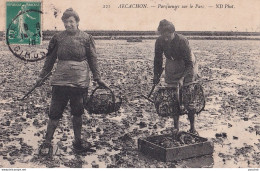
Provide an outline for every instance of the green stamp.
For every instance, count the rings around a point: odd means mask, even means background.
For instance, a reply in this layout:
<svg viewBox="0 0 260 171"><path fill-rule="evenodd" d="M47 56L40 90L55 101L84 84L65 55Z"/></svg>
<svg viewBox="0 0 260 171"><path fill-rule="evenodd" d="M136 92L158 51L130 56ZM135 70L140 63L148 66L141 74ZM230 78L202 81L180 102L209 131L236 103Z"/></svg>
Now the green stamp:
<svg viewBox="0 0 260 171"><path fill-rule="evenodd" d="M18 1L7 1L6 4L6 43L9 45L13 44L26 45L40 45L42 40L41 37L41 30L41 2L25 1L26 2Z"/></svg>
<svg viewBox="0 0 260 171"><path fill-rule="evenodd" d="M28 62L32 62L44 59L46 57L47 49L42 46L42 29L41 24L42 18L42 13L41 9L42 3L39 1L7 1L6 4L6 42L10 51L11 51L14 56L20 59Z"/></svg>

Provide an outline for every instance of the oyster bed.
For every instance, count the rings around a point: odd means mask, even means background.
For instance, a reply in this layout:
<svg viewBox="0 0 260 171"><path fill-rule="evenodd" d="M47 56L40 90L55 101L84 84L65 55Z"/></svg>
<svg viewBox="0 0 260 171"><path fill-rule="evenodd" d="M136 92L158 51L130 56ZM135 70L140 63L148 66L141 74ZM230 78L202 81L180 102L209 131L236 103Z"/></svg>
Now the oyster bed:
<svg viewBox="0 0 260 171"><path fill-rule="evenodd" d="M123 102L119 111L108 115L90 115L85 112L82 132L85 139L94 145L96 152L77 155L72 152L73 134L69 104L64 113L63 117L56 131L53 143L59 146L59 153L51 158L40 159L35 153L42 141L45 134L48 118L47 114L51 96L51 87L48 79L45 85L37 89L27 98L23 101L18 101L31 87L37 78L43 65L44 61L28 63L20 60L12 55L7 46L0 46L0 64L1 68L0 77L0 116L0 167L11 168L81 167L85 168L92 167L119 167L123 168L130 167L162 168L169 167L213 167L217 168L226 167L260 167L260 142L259 111L260 101L259 60L260 54L259 41L195 40L190 40L191 47L198 59L200 76L204 78L215 80L203 84L206 101L206 107L196 118L196 128L200 135L214 142L214 156L206 156L175 162L160 162L141 154L137 148L137 138L170 133L173 123L173 119L158 117L154 105L142 98L141 94L148 95L152 85L154 46L155 40L144 40L143 42L129 43L124 40L97 40L96 44L99 60L100 71L103 79L117 95L122 97ZM180 118L180 130L189 130L187 116L183 114ZM44 42L41 48L46 48L49 42ZM92 84L89 92L94 88Z"/></svg>

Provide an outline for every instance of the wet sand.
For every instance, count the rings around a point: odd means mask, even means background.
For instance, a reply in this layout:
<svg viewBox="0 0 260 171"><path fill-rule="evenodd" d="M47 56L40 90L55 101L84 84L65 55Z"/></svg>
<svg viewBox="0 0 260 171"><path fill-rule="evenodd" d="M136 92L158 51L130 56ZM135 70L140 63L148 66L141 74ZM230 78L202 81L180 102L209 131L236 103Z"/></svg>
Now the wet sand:
<svg viewBox="0 0 260 171"><path fill-rule="evenodd" d="M140 153L137 148L137 138L168 133L172 125L173 119L159 117L156 113L154 106L139 95L148 94L152 86L152 82L154 39L136 43L129 43L124 40L97 40L96 45L102 77L107 84L114 90L116 95L123 97L123 104L118 112L107 115L90 115L85 112L83 126L83 138L95 145L97 152L77 155L72 152L73 133L69 106L65 111L62 119L55 133L53 144L60 146L59 153L51 159L38 158L37 149L43 139L46 129L48 107L50 102L51 88L48 81L41 87L36 89L28 98L23 101L18 100L28 91L35 81L43 64L43 61L30 63L26 63L13 56L6 46L0 48L0 64L1 68L0 87L1 94L0 101L0 166L16 168L75 167L79 168L98 167L104 168L109 167L136 167L140 168L171 167L183 168L188 167L212 167L216 168L241 167L248 167L252 168L259 167L260 155L260 130L259 109L260 97L259 78L260 65L259 61L260 53L258 41L195 40L189 41L199 63L199 70L201 77L215 80L203 83L206 100L206 107L196 118L196 127L200 135L214 142L214 152L212 156L206 156L173 162L161 162ZM180 129L185 131L189 129L189 123L186 115L180 117ZM216 137L216 134L226 133L224 137ZM44 42L43 49L48 45ZM145 123L140 126L140 122Z"/></svg>

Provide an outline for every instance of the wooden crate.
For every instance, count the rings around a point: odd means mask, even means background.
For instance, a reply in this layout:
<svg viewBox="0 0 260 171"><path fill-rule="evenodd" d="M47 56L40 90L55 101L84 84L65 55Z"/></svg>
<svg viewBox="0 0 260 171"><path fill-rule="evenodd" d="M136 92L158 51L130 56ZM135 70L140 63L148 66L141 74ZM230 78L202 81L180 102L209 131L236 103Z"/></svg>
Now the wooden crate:
<svg viewBox="0 0 260 171"><path fill-rule="evenodd" d="M138 141L138 147L139 151L140 151L146 155L148 155L158 160L166 162L173 161L181 160L189 158L212 154L214 149L214 145L213 142L208 141L208 139L191 134L189 134L200 139L200 142L192 144L173 147L174 148L166 148L151 142L147 139L154 139L158 138L159 139L170 135L168 134L164 135L162 135L154 136L146 138L139 138ZM185 133L188 134L190 133Z"/></svg>

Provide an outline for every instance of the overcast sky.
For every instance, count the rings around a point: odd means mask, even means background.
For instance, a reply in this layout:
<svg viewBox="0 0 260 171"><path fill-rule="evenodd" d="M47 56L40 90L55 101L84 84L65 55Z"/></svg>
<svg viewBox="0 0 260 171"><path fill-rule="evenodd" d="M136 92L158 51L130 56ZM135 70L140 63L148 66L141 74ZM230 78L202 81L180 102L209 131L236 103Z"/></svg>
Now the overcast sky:
<svg viewBox="0 0 260 171"><path fill-rule="evenodd" d="M152 31L157 29L160 20L167 19L173 22L177 31L241 31L260 32L260 0L84 0L43 0L43 30L53 30L55 27L59 30L63 30L64 28L61 18L63 12L68 8L72 7L80 15L80 29L85 30L137 30ZM5 30L5 0L0 0L0 16L1 30ZM147 4L147 8L118 8L120 4ZM180 6L176 10L172 9L158 8L159 5L171 5ZM216 4L230 4L229 7L234 4L233 8L216 8ZM204 8L189 8L190 4L194 6L197 4L204 6ZM183 5L188 5L187 9L179 8ZM103 8L103 5L110 5L110 8ZM57 11L57 17L54 16L54 11Z"/></svg>

